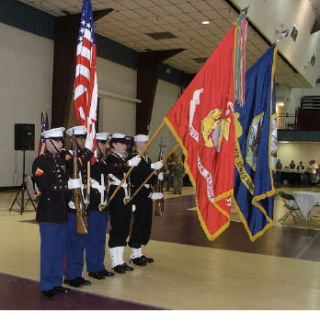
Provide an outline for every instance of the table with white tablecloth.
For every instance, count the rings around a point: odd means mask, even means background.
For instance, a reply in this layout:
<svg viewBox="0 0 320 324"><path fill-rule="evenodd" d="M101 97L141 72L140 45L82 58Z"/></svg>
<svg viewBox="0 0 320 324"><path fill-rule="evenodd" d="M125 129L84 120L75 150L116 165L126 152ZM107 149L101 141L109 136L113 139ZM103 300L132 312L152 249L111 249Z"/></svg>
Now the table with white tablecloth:
<svg viewBox="0 0 320 324"><path fill-rule="evenodd" d="M302 214L306 217L308 215L315 205L320 204L320 192L312 192L300 191L296 191L298 192L293 192L293 195L297 204L300 209Z"/></svg>

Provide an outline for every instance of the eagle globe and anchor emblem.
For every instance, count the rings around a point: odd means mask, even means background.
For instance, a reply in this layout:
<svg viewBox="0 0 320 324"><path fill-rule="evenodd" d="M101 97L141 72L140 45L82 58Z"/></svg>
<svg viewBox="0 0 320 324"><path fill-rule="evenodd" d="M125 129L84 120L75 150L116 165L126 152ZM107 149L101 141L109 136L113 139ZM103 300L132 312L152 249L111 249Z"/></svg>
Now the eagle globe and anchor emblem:
<svg viewBox="0 0 320 324"><path fill-rule="evenodd" d="M230 117L222 118L222 108L213 108L208 114L201 122L201 131L203 138L205 146L210 148L214 146L219 153L221 149L222 140L223 138L228 142L231 121ZM229 102L227 106L226 116L230 115L230 110L232 110L232 103Z"/></svg>
<svg viewBox="0 0 320 324"><path fill-rule="evenodd" d="M228 117L231 111L233 112L233 106L231 102L228 102L227 107L226 113L226 117L222 118L223 114L221 108L215 108L210 111L207 115L201 122L201 131L205 146L209 148L215 147L217 152L220 152L222 143L222 140L228 141L229 137L230 127L231 123L231 119L232 118ZM224 199L225 203L225 207L231 207L231 197L227 197Z"/></svg>

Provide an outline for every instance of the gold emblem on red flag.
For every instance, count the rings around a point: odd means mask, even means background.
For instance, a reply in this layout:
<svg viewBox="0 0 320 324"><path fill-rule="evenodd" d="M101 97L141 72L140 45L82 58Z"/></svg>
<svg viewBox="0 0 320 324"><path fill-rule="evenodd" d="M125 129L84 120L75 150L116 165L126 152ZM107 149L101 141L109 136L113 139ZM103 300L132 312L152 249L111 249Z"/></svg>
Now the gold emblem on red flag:
<svg viewBox="0 0 320 324"><path fill-rule="evenodd" d="M229 117L225 118L221 118L222 114L222 110L220 108L216 108L211 110L207 116L202 120L201 125L201 130L204 141L205 146L210 147L215 147L219 153L223 137L228 142L230 126L231 121Z"/></svg>

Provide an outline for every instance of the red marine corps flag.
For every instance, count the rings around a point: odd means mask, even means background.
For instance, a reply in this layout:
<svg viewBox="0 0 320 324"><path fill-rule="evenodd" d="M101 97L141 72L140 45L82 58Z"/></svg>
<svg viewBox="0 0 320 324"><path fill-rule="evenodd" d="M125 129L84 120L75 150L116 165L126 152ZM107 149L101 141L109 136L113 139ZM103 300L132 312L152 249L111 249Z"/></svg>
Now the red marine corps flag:
<svg viewBox="0 0 320 324"><path fill-rule="evenodd" d="M235 135L234 116L235 97L242 101L244 97L244 78L245 42L247 21L241 17L233 26L212 54L165 118L166 123L180 144L185 155L185 165L196 193L197 210L201 225L209 240L213 240L227 228L230 222L231 206L231 196L233 192L234 174Z"/></svg>

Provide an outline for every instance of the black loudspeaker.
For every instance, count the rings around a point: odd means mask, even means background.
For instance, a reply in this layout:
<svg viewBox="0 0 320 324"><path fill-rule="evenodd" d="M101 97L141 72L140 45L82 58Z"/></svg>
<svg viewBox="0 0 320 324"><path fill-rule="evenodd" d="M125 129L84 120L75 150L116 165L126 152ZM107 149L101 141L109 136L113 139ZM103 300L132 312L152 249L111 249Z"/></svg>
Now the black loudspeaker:
<svg viewBox="0 0 320 324"><path fill-rule="evenodd" d="M14 149L17 150L34 150L35 134L35 125L33 124L15 124L15 145Z"/></svg>

